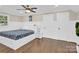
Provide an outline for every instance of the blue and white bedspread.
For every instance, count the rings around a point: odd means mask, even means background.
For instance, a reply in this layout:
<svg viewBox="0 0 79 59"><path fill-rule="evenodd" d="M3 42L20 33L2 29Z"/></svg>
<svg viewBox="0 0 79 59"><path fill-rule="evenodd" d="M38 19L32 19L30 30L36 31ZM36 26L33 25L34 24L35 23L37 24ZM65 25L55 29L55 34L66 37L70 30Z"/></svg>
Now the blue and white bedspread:
<svg viewBox="0 0 79 59"><path fill-rule="evenodd" d="M16 30L6 31L0 32L0 36L6 37L12 39L17 40L30 35L35 33L34 32L33 30L29 30L19 29L20 30Z"/></svg>

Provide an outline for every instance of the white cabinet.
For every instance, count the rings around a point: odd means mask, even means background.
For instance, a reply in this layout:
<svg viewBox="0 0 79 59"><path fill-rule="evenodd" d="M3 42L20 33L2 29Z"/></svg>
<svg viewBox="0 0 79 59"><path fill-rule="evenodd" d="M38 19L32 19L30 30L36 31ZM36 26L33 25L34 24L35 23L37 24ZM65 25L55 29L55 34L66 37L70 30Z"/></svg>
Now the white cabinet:
<svg viewBox="0 0 79 59"><path fill-rule="evenodd" d="M46 37L51 37L56 36L56 24L55 26L56 22L54 16L54 14L46 14L48 15L43 15L43 36Z"/></svg>
<svg viewBox="0 0 79 59"><path fill-rule="evenodd" d="M41 34L42 36L40 26L37 26L36 24L36 32L37 30L36 34L36 38L42 38L42 37Z"/></svg>
<svg viewBox="0 0 79 59"><path fill-rule="evenodd" d="M60 39L65 39L67 36L68 29L69 23L69 18L70 20L69 15L69 13L67 12L63 12L59 13L56 13L57 19L56 17L57 21L57 34L58 32L57 37Z"/></svg>
<svg viewBox="0 0 79 59"><path fill-rule="evenodd" d="M68 38L70 35L72 31L70 30L71 28L71 22L69 21L74 20L75 20L75 15L73 18L73 14L75 13L67 12L56 12L58 13L50 14L43 15L43 36L46 37L60 39L66 39L70 40Z"/></svg>

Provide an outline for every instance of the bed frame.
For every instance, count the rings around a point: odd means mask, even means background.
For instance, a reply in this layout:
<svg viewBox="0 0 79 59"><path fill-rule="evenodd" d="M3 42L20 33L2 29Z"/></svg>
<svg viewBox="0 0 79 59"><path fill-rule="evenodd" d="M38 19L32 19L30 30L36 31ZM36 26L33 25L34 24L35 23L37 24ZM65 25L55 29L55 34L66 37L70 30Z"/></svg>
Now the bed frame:
<svg viewBox="0 0 79 59"><path fill-rule="evenodd" d="M33 40L34 38L35 40L35 34L31 34L33 35L30 35L26 37L22 38L18 40L14 40L4 37L0 36L0 43L5 45L14 50L15 50L19 48L29 42Z"/></svg>

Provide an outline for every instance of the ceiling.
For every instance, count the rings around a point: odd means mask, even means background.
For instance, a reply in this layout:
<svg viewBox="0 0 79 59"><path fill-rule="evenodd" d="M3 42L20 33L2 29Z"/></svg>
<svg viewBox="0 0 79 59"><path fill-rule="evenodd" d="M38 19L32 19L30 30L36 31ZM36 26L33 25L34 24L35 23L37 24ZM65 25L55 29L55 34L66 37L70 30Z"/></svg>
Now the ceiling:
<svg viewBox="0 0 79 59"><path fill-rule="evenodd" d="M51 5L29 5L32 7L37 7L38 9L37 8L36 13L26 13L22 10L15 10L18 9L22 9L24 8L20 5L0 5L0 13L5 13L13 15L22 16L28 15L33 14L31 15L36 14L40 14L49 13L57 11L68 10L72 10L76 12L79 12L79 5L57 5L59 6Z"/></svg>

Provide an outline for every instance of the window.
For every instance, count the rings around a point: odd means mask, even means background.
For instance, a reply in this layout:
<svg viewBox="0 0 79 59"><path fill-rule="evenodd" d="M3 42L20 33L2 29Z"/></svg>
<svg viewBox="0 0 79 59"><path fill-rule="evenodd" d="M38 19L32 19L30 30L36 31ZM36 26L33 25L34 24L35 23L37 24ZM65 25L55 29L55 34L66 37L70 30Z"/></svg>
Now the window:
<svg viewBox="0 0 79 59"><path fill-rule="evenodd" d="M8 21L8 16L0 15L0 25L2 26L7 25Z"/></svg>
<svg viewBox="0 0 79 59"><path fill-rule="evenodd" d="M79 36L79 22L76 22L75 29L76 27L76 35Z"/></svg>
<svg viewBox="0 0 79 59"><path fill-rule="evenodd" d="M30 14L29 18L29 22L32 21L32 16Z"/></svg>

